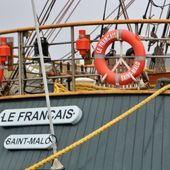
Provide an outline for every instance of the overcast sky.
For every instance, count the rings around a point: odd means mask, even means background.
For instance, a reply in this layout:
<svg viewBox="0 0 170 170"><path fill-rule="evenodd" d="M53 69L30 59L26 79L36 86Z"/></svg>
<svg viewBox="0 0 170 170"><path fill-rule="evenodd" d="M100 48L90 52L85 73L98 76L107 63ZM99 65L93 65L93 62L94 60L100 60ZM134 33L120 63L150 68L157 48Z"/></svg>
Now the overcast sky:
<svg viewBox="0 0 170 170"><path fill-rule="evenodd" d="M1 0L0 15L0 29L5 29L18 27L22 27L29 26L33 24L33 20L31 4L31 0ZM79 6L71 19L72 20L91 20L102 19L102 16L105 0L82 0ZM141 17L144 11L142 8L146 8L146 6L147 0L136 0L136 1L131 7L129 10L130 17L136 18ZM107 13L116 7L118 0L108 0L108 4ZM37 12L38 11L43 8L42 7L46 1L47 0L35 0ZM56 10L58 10L60 6L61 6L63 2L68 2L65 0L56 0ZM138 13L138 16L135 14Z"/></svg>
<svg viewBox="0 0 170 170"><path fill-rule="evenodd" d="M20 27L33 26L34 24L33 15L32 13L31 0L1 0L0 15L0 30L15 28ZM95 20L101 20L102 18L104 7L105 0L82 0L76 10L72 16L69 21L76 21ZM146 8L148 0L136 0L128 10L129 18L142 18ZM56 16L58 11L60 11L61 7L68 1L66 0L56 0L55 8L53 9L51 17L55 17ZM108 0L106 15L110 13L118 4L119 0ZM40 11L44 5L46 1L47 0L35 0L37 13L40 13ZM154 14L153 18L158 18L160 13L160 9L159 8L157 9L153 8ZM162 5L164 1L165 0L154 0L154 2L160 5ZM63 34L61 34L59 38L59 40L65 40ZM167 0L167 3L170 3L170 0ZM114 14L113 18L109 18L112 19L116 16ZM75 0L76 3L79 0ZM165 16L165 13L162 14Z"/></svg>
<svg viewBox="0 0 170 170"><path fill-rule="evenodd" d="M19 27L29 26L33 24L33 20L31 4L31 0L1 0L0 15L0 29L5 29ZM104 6L105 0L82 0L79 5L76 11L73 15L70 20L91 20L102 19L103 10ZM141 18L145 11L148 0L136 0L128 10L129 17L132 18ZM106 12L108 13L114 9L118 3L118 0L108 0L107 10ZM35 0L36 6L37 11L39 12L43 5L45 4L46 0ZM68 1L66 0L56 0L56 14L58 9L59 10L62 5ZM160 5L165 1L163 0L154 0L154 2L160 4ZM158 17L155 10L155 14L154 18ZM170 0L166 0L169 1L170 4ZM74 0L77 1L79 0ZM54 10L53 13L54 15Z"/></svg>

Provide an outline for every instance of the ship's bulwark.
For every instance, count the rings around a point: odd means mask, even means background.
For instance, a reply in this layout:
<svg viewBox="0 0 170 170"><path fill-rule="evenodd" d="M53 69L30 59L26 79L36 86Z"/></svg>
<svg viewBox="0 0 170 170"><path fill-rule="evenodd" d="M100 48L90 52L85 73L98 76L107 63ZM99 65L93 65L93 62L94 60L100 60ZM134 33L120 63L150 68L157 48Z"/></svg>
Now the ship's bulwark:
<svg viewBox="0 0 170 170"><path fill-rule="evenodd" d="M128 170L169 170L170 166L169 162L170 158L170 114L169 110L170 102L170 96L166 95L162 95L157 98L143 107L132 115L114 126L102 134L83 145L64 155L60 159L66 170ZM51 106L78 105L82 110L83 116L80 122L75 125L55 125L55 133L58 139L58 149L61 149L89 133L120 114L148 96L146 95L133 95L112 94L108 95L88 95L51 97ZM6 128L0 127L0 170L22 170L29 166L46 157L51 154L51 150L33 150L9 151L4 148L3 144L6 137L12 134L44 134L49 133L49 126L30 126L28 127L10 127ZM1 100L0 105L0 111L7 109L28 108L45 107L45 102L44 98L29 98L27 99ZM49 169L52 163L48 163L40 169Z"/></svg>

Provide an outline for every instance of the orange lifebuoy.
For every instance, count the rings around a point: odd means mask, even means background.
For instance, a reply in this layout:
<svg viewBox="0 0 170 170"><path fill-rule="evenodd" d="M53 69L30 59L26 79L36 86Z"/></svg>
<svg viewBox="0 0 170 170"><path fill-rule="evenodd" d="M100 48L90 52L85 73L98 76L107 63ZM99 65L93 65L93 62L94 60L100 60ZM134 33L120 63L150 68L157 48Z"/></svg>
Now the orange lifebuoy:
<svg viewBox="0 0 170 170"><path fill-rule="evenodd" d="M99 41L95 49L94 54L94 62L96 69L100 75L104 76L107 75L105 79L105 81L111 84L118 85L125 85L130 83L133 82L133 78L132 77L136 78L137 77L141 74L144 68L145 64L146 55L143 43L140 40L138 36L131 32L126 30L112 30L114 31L107 32ZM134 49L135 57L132 67L126 72L122 73L116 73L110 70L107 65L105 59L105 52L107 48L112 42L116 41L118 40L128 42L132 47Z"/></svg>

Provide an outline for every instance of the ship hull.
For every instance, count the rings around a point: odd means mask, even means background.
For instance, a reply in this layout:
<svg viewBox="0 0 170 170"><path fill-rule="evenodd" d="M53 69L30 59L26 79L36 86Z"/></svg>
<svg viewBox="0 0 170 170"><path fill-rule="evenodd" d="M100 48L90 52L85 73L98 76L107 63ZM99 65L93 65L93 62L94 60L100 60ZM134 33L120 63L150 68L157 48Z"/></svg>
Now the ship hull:
<svg viewBox="0 0 170 170"><path fill-rule="evenodd" d="M167 95L161 95L137 111L133 113L130 117L126 118L95 138L80 146L59 158L66 169L71 170L87 170L91 169L96 170L101 170L105 169L110 170L122 170L151 169L152 166L154 170L166 169L170 169L170 165L168 164L170 147L170 137L169 133L170 129L170 115L169 113L170 97L167 93ZM146 98L149 94L100 94L88 95L78 94L80 95L56 96L51 96L51 106L62 106L77 105L82 111L83 117L76 125L54 125L58 148L60 150L93 131L122 113L141 101ZM0 127L0 139L1 145L0 150L1 154L0 161L1 169L10 170L24 169L46 157L52 154L52 150L7 150L3 145L4 141L9 135L20 134L45 134L49 133L49 126L45 125L36 125L32 126ZM34 97L35 98L2 99L0 103L0 112L6 109L39 108L45 106L45 102L44 97ZM51 164L47 164L40 169L50 169Z"/></svg>

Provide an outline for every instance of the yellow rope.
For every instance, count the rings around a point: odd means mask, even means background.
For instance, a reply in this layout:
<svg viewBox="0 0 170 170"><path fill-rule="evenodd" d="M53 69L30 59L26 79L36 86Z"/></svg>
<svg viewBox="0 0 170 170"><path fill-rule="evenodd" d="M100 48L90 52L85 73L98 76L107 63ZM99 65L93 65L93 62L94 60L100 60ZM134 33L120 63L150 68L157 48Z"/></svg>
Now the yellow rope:
<svg viewBox="0 0 170 170"><path fill-rule="evenodd" d="M93 84L83 83L76 83L76 91L87 91L102 90L114 90L114 88L99 86ZM62 85L63 84L57 83L55 81L54 86L54 93L68 92L68 89Z"/></svg>
<svg viewBox="0 0 170 170"><path fill-rule="evenodd" d="M54 85L54 93L68 92L68 89L63 86L62 84L58 83L55 82Z"/></svg>
<svg viewBox="0 0 170 170"><path fill-rule="evenodd" d="M107 87L99 86L93 84L83 83L76 83L76 91L85 91L83 90L87 91L102 90L114 90L114 88Z"/></svg>
<svg viewBox="0 0 170 170"><path fill-rule="evenodd" d="M70 151L84 143L93 138L99 134L106 130L118 122L130 115L135 111L137 110L150 101L156 97L160 94L167 90L169 87L170 89L170 84L166 86L165 86L154 93L150 96L145 99L141 102L134 106L132 108L125 112L120 115L114 119L104 125L86 136L77 141L61 150L50 156L44 159L28 168L25 170L34 170L53 160L56 158L57 158Z"/></svg>

